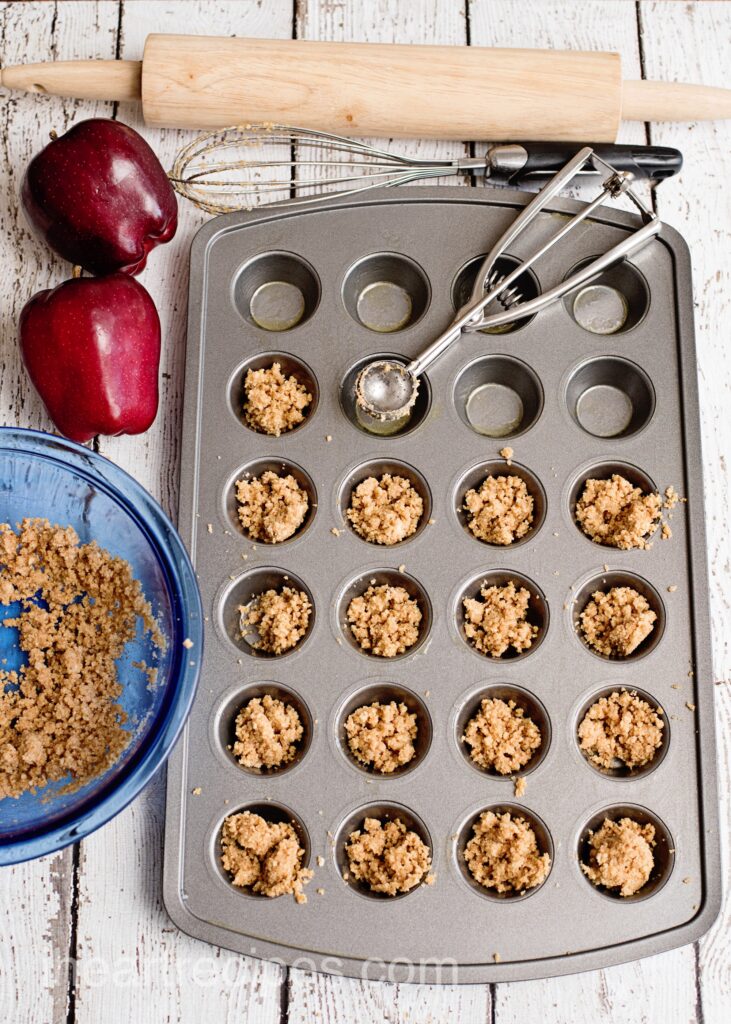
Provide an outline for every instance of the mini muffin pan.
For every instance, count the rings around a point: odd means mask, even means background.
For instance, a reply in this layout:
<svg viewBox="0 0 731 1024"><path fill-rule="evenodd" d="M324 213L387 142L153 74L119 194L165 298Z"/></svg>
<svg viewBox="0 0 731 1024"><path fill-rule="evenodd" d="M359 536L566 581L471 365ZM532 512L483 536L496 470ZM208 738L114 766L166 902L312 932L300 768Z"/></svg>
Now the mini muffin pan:
<svg viewBox="0 0 731 1024"><path fill-rule="evenodd" d="M469 289L477 262L527 200L519 192L421 187L332 200L327 204L243 212L213 220L199 233L192 247L180 520L199 577L208 625L200 688L184 737L169 762L164 897L172 919L193 936L245 953L312 969L369 978L453 983L533 978L605 966L693 941L709 927L719 907L719 864L707 579L689 259L685 243L672 229L591 283L606 290L567 298L503 331L467 334L428 370L410 420L375 435L358 415L351 388L360 367L375 357L409 360L446 326ZM221 868L219 833L224 816L246 809L295 824L314 874L303 906L289 896L271 899L235 888ZM574 522L573 505L586 477L616 472L689 497L672 512L672 539L655 538L649 550L621 551L591 543ZM662 707L669 728L653 765L639 772L598 771L579 750L577 726L592 700L617 688L635 688ZM400 817L431 846L435 880L395 899L373 895L347 877L344 844L367 814ZM461 856L479 814L505 808L533 822L539 846L551 854L551 872L537 889L506 898L479 888ZM473 765L460 736L485 695L513 699L540 724L544 742L524 771L525 793L515 796L515 781ZM579 867L590 829L625 813L657 827L656 870L644 890L626 900L591 885ZM396 659L373 658L357 646L344 619L348 602L373 580L405 586L423 610L419 643ZM301 750L286 770L253 772L239 767L230 751L237 709L251 697L268 693L296 704L305 726ZM528 651L495 660L477 653L464 636L463 598L478 595L481 584L510 581L527 586L538 639ZM309 493L312 509L300 531L281 545L252 542L238 526L234 488L241 475L279 467L297 478ZM424 499L425 517L416 534L392 548L367 543L345 518L350 490L366 476L397 472L411 480ZM352 758L343 724L353 708L376 699L403 701L420 720L415 761L391 776L380 776ZM587 647L577 630L578 617L594 589L631 584L646 596L658 616L652 636L628 659L603 658ZM469 533L462 507L464 492L500 470L522 476L535 499L536 519L528 536L509 548L485 544ZM305 590L314 607L309 630L295 649L277 658L252 649L238 634L238 607L264 588L287 584ZM308 386L314 399L300 427L276 439L250 430L242 414L243 374L276 361ZM571 251L558 246L519 283L527 297L558 283L574 267L620 241L636 224L630 215L601 208L576 236ZM535 224L543 238L581 204L558 199ZM518 244L509 259L511 268L528 254ZM510 468L499 453L505 445L515 450Z"/></svg>

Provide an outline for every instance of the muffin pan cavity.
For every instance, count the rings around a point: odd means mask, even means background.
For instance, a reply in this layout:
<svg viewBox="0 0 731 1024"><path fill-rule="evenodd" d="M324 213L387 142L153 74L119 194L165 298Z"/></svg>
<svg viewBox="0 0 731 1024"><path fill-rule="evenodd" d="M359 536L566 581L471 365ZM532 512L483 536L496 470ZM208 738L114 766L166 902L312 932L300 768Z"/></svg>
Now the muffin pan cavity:
<svg viewBox="0 0 731 1024"><path fill-rule="evenodd" d="M459 416L463 423L476 433L487 437L507 440L522 434L537 422L543 407L543 389L536 373L526 364L511 356L491 355L474 360L459 373L454 388L454 401Z"/></svg>
<svg viewBox="0 0 731 1024"><path fill-rule="evenodd" d="M252 683L237 688L227 695L215 714L213 730L214 742L218 749L234 768L250 776L268 778L284 774L301 763L309 750L313 734L313 718L305 700L294 690L279 683L266 681ZM298 713L303 730L302 737L296 744L296 752L293 758L280 766L272 767L252 768L242 765L235 755L232 749L236 741L236 720L241 710L254 698L262 698L266 695L291 707Z"/></svg>
<svg viewBox="0 0 731 1024"><path fill-rule="evenodd" d="M566 401L571 417L582 430L597 438L625 438L637 434L646 427L652 418L655 408L655 392L649 377L640 367L626 359L615 357L601 357L584 362L572 374L566 387Z"/></svg>
<svg viewBox="0 0 731 1024"><path fill-rule="evenodd" d="M593 761L586 750L582 748L578 732L580 726L592 706L603 698L607 698L616 693L631 692L654 709L661 709L660 703L643 689L624 683L611 686L607 686L595 692L584 700L577 713L573 725L573 732L579 752L591 769L604 777L621 780L634 780L650 774L658 769L664 760L670 745L670 727L669 716L663 712L657 711L663 723L661 743L650 760L644 764L631 767L620 761L607 768Z"/></svg>
<svg viewBox="0 0 731 1024"><path fill-rule="evenodd" d="M512 461L509 466L505 460L493 460L472 467L461 475L452 493L452 503L458 521L468 536L476 542L498 550L510 551L533 540L543 524L546 516L547 502L545 490L537 476L524 466ZM479 490L483 482L490 476L494 477L509 476L517 477L525 483L527 491L533 501L533 519L527 534L506 545L489 543L475 536L470 527L471 515L465 508L465 496L469 490Z"/></svg>
<svg viewBox="0 0 731 1024"><path fill-rule="evenodd" d="M268 543L258 538L253 538L242 526L238 511L239 503L236 494L238 481L259 478L266 473L273 473L282 477L291 476L307 496L308 506L304 519L293 535L285 540L277 542L277 546L303 536L312 523L317 510L318 500L314 482L307 472L298 465L286 459L260 458L246 463L234 473L224 488L223 497L224 518L229 527L256 543Z"/></svg>
<svg viewBox="0 0 731 1024"><path fill-rule="evenodd" d="M314 627L316 612L312 591L299 577L282 569L271 567L260 567L248 571L231 581L220 598L218 623L220 629L234 647L252 657L270 659L279 659L288 657L300 649L307 641ZM248 604L260 595L269 590L280 592L285 587L305 593L310 604L309 622L304 636L291 648L279 654L270 653L254 646L257 641L256 631L253 627L247 634L247 639L242 635L240 607Z"/></svg>
<svg viewBox="0 0 731 1024"><path fill-rule="evenodd" d="M372 780L383 780L398 779L410 773L419 766L427 755L431 746L433 733L433 723L425 701L411 689L397 683L374 681L360 687L343 701L335 715L335 742L342 755L349 763ZM387 773L375 770L373 766L365 763L354 755L349 745L346 724L348 717L359 708L377 703L386 705L392 702L405 705L408 713L416 716L417 734L413 741L414 755L410 761Z"/></svg>
<svg viewBox="0 0 731 1024"><path fill-rule="evenodd" d="M408 658L417 653L425 642L431 629L433 616L432 604L426 591L422 584L412 576L404 572L387 568L378 568L365 571L349 581L341 589L336 606L336 621L340 637L354 650L361 655L386 665ZM352 600L363 595L371 586L376 587L386 586L403 589L416 604L421 614L421 619L418 626L418 640L404 652L390 657L376 655L364 649L355 637L348 621L348 609Z"/></svg>
<svg viewBox="0 0 731 1024"><path fill-rule="evenodd" d="M609 268L565 296L563 300L566 309L580 327L593 335L610 335L630 331L643 320L649 308L650 294L646 280L639 270L625 259ZM567 277L581 270L597 257L582 261L571 270Z"/></svg>
<svg viewBox="0 0 731 1024"><path fill-rule="evenodd" d="M230 901L232 893L258 902L267 903L280 902L293 899L291 894L272 898L249 888L234 885L230 876L223 867L221 861L222 854L221 831L224 819L230 815L246 812L258 815L271 824L289 823L293 828L304 852L302 867L311 868L311 857L312 845L308 831L301 818L285 805L272 801L261 801L233 807L222 816L214 829L210 838L209 866L212 874L224 882L229 891L227 897Z"/></svg>
<svg viewBox="0 0 731 1024"><path fill-rule="evenodd" d="M533 271L529 269L523 272L506 291L504 295L499 294L485 312L485 316L497 312L501 312L518 302L527 302L537 297L540 290L540 285ZM461 268L452 285L452 302L456 312L469 302L476 277L487 253L472 259ZM509 323L483 329L484 334L501 334L514 332L530 323L533 317L525 317ZM516 258L506 255L498 258L495 265L495 274L502 279L514 271L521 263Z"/></svg>
<svg viewBox="0 0 731 1024"><path fill-rule="evenodd" d="M648 880L639 891L631 895L621 896L614 888L610 889L600 885L596 885L581 872L586 884L600 896L606 899L624 904L634 904L648 899L658 894L668 881L673 871L676 853L674 840L667 826L657 815L642 806L630 804L615 804L592 815L580 831L576 847L577 864L586 863L589 857L589 841L592 833L600 829L605 820L617 821L627 817L641 826L652 825L655 831L653 851L654 865Z"/></svg>
<svg viewBox="0 0 731 1024"><path fill-rule="evenodd" d="M293 253L273 251L259 255L244 265L234 281L233 292L234 303L239 313L249 325L271 332L282 332L290 330L308 319L314 314L320 299L320 284L317 274L308 262Z"/></svg>
<svg viewBox="0 0 731 1024"><path fill-rule="evenodd" d="M651 653L660 643L665 629L666 616L664 604L657 591L648 581L633 573L618 570L605 572L582 583L576 590L569 609L573 629L580 643L595 657L618 664L623 664L636 661ZM613 588L631 588L644 598L656 616L652 630L633 652L625 656L605 655L599 652L587 642L581 627L581 615L595 592L606 593Z"/></svg>
<svg viewBox="0 0 731 1024"><path fill-rule="evenodd" d="M287 438L307 425L314 416L319 402L319 385L313 372L305 362L287 353L272 351L251 356L238 366L229 380L227 389L229 406L236 419L248 430L270 439L274 445L281 443L283 438ZM298 384L304 386L312 398L304 413L304 420L291 430L277 437L254 430L245 417L245 388L244 384L248 370L259 370L271 367L274 363L279 363L283 376L295 378Z"/></svg>
<svg viewBox="0 0 731 1024"><path fill-rule="evenodd" d="M357 466L350 471L340 485L338 490L337 503L343 525L347 528L360 540L377 549L386 550L400 548L422 534L427 526L432 513L432 498L430 489L425 477L416 469L406 463L387 459L376 459ZM407 480L411 486L421 498L423 510L416 529L411 535L392 545L386 545L370 542L355 530L347 514L350 507L353 491L364 481L370 478L381 479L385 474Z"/></svg>
<svg viewBox="0 0 731 1024"><path fill-rule="evenodd" d="M499 683L483 687L469 695L458 710L454 720L454 741L469 767L483 776L498 780L513 781L515 777L529 775L536 770L546 757L551 743L551 725L548 713L542 702L532 693L525 688L510 684ZM536 748L528 762L524 766L503 775L493 768L486 768L475 762L471 755L471 746L463 739L468 723L479 713L483 700L499 700L509 704L511 703L536 725L540 733L540 745Z"/></svg>
<svg viewBox="0 0 731 1024"><path fill-rule="evenodd" d="M470 579L459 588L453 608L454 621L460 637L471 652L489 664L498 664L526 659L536 652L544 640L549 627L549 613L547 601L543 593L536 583L520 573L504 569L486 571ZM510 647L500 657L493 657L478 650L465 633L465 599L480 599L482 588L501 587L513 582L516 590L525 589L529 592L527 622L538 629L529 648L519 652Z"/></svg>
<svg viewBox="0 0 731 1024"><path fill-rule="evenodd" d="M344 279L342 294L345 307L350 316L359 324L376 333L394 333L416 324L425 313L430 301L430 286L424 271L414 260L400 254L387 252L370 254L357 262L348 271Z"/></svg>
<svg viewBox="0 0 731 1024"><path fill-rule="evenodd" d="M351 366L341 383L339 393L341 408L347 419L353 426L364 433L384 438L399 437L412 433L423 423L429 412L431 405L431 386L427 374L421 376L417 397L414 405L407 416L398 420L383 422L367 413L355 400L355 385L361 370L369 363L378 360L389 359L404 366L408 361L404 356L380 352L361 358Z"/></svg>

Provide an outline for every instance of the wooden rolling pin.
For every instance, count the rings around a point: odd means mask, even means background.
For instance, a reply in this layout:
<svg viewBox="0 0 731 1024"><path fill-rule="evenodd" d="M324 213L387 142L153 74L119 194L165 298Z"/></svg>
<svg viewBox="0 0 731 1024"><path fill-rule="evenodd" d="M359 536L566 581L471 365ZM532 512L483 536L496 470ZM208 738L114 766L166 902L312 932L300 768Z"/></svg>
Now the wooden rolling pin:
<svg viewBox="0 0 731 1024"><path fill-rule="evenodd" d="M620 120L689 120L731 117L731 90L675 83L622 80L620 56L615 53L279 40L153 34L147 38L142 61L77 61L23 65L2 69L0 82L8 88L83 98L109 100L141 100L144 118L149 125L191 128L215 128L248 121L285 123L346 134L464 139L615 140Z"/></svg>

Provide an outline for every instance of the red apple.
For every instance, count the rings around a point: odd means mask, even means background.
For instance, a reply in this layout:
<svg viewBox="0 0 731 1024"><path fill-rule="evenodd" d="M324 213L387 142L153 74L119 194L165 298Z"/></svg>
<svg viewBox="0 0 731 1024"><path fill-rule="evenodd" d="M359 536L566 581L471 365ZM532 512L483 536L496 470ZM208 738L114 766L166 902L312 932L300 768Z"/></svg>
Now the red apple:
<svg viewBox="0 0 731 1024"><path fill-rule="evenodd" d="M142 285L125 274L117 273L107 277L73 279L35 295L22 310L19 325L21 353L30 377L59 431L75 441L85 442L97 434L136 434L147 430L154 420L158 405L158 375L160 352L160 322L153 300Z"/></svg>
<svg viewBox="0 0 731 1024"><path fill-rule="evenodd" d="M108 119L92 119L78 123L63 135L50 142L29 164L21 188L21 202L29 222L39 236L63 258L95 274L107 274L117 271L136 275L144 268L148 252L154 247L171 239L177 227L177 203L174 191L164 170L152 149L139 134L124 124Z"/></svg>

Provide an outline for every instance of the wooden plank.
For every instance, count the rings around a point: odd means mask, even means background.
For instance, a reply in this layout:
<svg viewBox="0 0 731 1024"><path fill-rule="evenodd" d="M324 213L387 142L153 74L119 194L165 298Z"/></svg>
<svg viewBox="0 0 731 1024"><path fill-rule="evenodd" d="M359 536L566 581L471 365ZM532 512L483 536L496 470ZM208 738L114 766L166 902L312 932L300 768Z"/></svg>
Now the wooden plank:
<svg viewBox="0 0 731 1024"><path fill-rule="evenodd" d="M84 843L79 878L78 960L79 964L76 1017L79 1022L146 1020L215 1020L217 1024L244 1019L255 1024L278 1024L283 970L276 965L238 956L191 939L174 928L161 903L162 836L164 817L164 780L162 772L137 801L115 820ZM179 443L185 343L189 246L196 229L208 218L189 204L180 202L180 226L173 242L153 253L141 280L154 297L161 316L164 342L160 410L154 426L144 437L101 438L100 451L138 478L175 518L180 451ZM128 0L123 4L121 57L139 59L147 33L176 31L289 37L293 17L289 0L207 0L193 4L147 0ZM178 148L193 137L189 132L150 130L143 127L137 107L120 105L118 117L143 133L168 168Z"/></svg>
<svg viewBox="0 0 731 1024"><path fill-rule="evenodd" d="M288 1023L293 1024L317 1021L408 1022L414 1024L459 1020L465 1024L489 1019L490 995L488 986L447 986L389 985L311 973L292 968L289 973ZM297 35L302 38L382 42L443 43L462 44L466 42L465 13L455 4L445 4L435 0L413 0L409 3L387 0L366 4L351 2L341 4L304 0L297 8ZM403 154L418 157L457 157L466 153L464 144L424 140L399 140L377 139L375 144ZM452 178L444 182L458 184L460 179ZM302 154L306 159L307 149L302 146Z"/></svg>
<svg viewBox="0 0 731 1024"><path fill-rule="evenodd" d="M0 287L0 320L3 343L0 358L0 421L4 423L40 429L50 428L44 409L22 369L16 343L17 321L22 307L34 292L57 284L70 275L70 268L32 237L18 206L18 190L27 161L47 142L50 128L63 132L77 120L104 113L105 105L20 94L3 97L2 136L0 143L0 259L3 269ZM72 850L0 871L0 933L3 937L0 958L0 1017L5 1020L21 1020L28 1024L42 1024L66 1018L69 983L69 949L72 930L73 884ZM117 22L116 3L79 3L62 5L37 2L0 4L0 61L3 65L45 59L60 53L76 58L92 52L99 56L114 56Z"/></svg>
<svg viewBox="0 0 731 1024"><path fill-rule="evenodd" d="M731 820L731 608L731 538L728 527L730 493L727 467L731 461L731 376L728 352L728 326L731 309L731 265L728 258L731 233L731 197L727 188L731 175L731 125L730 121L651 125L652 142L679 147L685 154L685 167L679 179L666 183L658 193L658 209L662 217L679 229L690 246L693 266L701 408L712 617L717 731L719 744L718 769L721 791L721 826L727 877ZM686 4L642 2L640 6L646 76L727 86L731 54L731 2ZM731 900L727 889L723 909L716 924L698 946L698 1017L707 1024L727 1022L731 1000Z"/></svg>
<svg viewBox="0 0 731 1024"><path fill-rule="evenodd" d="M695 966L692 948L687 947L661 956L606 970L563 978L516 984L497 984L495 995L495 1021L499 1024L523 1024L536 1006L541 1006L545 1024L572 1022L621 1020L627 1022L669 1019L692 1020L695 1008ZM506 0L472 0L470 7L470 38L474 45L524 46L613 50L621 53L624 77L642 78L635 5L617 0L600 0L587 4L576 4L562 0L524 0L519 4ZM623 124L619 142L645 142L644 125Z"/></svg>

